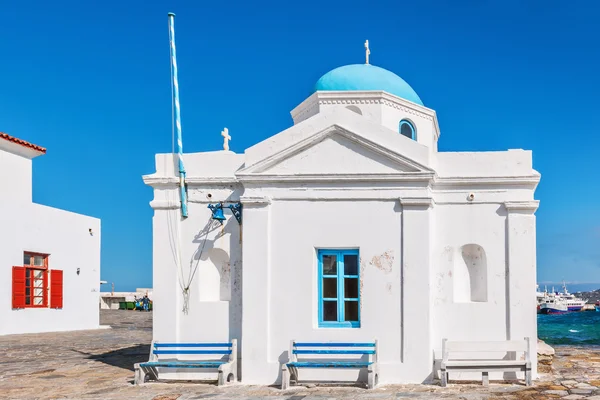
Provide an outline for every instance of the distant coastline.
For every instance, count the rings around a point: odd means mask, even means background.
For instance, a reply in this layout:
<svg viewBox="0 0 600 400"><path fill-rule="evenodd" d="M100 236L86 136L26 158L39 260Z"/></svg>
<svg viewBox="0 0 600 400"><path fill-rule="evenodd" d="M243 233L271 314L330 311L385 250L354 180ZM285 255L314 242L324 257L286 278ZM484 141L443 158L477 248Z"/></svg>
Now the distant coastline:
<svg viewBox="0 0 600 400"><path fill-rule="evenodd" d="M570 293L578 293L591 292L595 291L600 290L600 283L571 283L567 282L566 285ZM561 282L550 282L552 283L544 282L538 282L539 290L543 292L545 287L549 291L551 291L553 286L555 290L561 292L563 283Z"/></svg>
<svg viewBox="0 0 600 400"><path fill-rule="evenodd" d="M573 292L576 296L584 300L589 304L594 304L598 301L600 301L600 289L596 289L598 290L583 292Z"/></svg>

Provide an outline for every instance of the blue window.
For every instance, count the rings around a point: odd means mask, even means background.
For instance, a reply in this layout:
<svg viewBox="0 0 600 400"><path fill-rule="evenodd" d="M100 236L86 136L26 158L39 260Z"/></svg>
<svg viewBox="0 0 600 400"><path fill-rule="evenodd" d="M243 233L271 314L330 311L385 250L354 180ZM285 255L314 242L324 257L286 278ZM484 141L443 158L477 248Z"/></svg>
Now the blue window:
<svg viewBox="0 0 600 400"><path fill-rule="evenodd" d="M411 139L416 140L416 130L411 122L407 120L401 120L399 126L399 130L401 134Z"/></svg>
<svg viewBox="0 0 600 400"><path fill-rule="evenodd" d="M322 249L318 251L319 286L318 290L319 300L319 327L341 327L356 328L360 327L360 290L359 253L357 249L351 250L328 250Z"/></svg>

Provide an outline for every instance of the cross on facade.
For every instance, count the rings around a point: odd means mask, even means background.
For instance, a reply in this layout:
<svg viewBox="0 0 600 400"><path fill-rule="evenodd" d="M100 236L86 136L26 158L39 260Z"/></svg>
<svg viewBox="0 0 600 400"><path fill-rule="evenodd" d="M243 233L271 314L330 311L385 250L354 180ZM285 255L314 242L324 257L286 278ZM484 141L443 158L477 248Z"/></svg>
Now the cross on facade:
<svg viewBox="0 0 600 400"><path fill-rule="evenodd" d="M225 129L221 132L221 136L223 136L224 140L223 144L223 148L225 151L229 151L229 145L228 143L230 139L231 141L231 137L228 132L228 128L223 128Z"/></svg>
<svg viewBox="0 0 600 400"><path fill-rule="evenodd" d="M366 50L366 64L369 64L369 54L370 56L369 42L367 39L364 45Z"/></svg>

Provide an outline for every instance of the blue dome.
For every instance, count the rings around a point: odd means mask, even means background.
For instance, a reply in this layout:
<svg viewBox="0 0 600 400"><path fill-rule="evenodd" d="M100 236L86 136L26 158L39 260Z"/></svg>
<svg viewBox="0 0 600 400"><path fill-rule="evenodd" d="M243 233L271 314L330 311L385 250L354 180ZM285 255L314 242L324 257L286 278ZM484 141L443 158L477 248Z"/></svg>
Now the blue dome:
<svg viewBox="0 0 600 400"><path fill-rule="evenodd" d="M423 106L422 102L417 94L402 78L390 71L370 64L353 64L336 68L328 72L319 79L315 85L314 91L364 91L371 90L384 91Z"/></svg>

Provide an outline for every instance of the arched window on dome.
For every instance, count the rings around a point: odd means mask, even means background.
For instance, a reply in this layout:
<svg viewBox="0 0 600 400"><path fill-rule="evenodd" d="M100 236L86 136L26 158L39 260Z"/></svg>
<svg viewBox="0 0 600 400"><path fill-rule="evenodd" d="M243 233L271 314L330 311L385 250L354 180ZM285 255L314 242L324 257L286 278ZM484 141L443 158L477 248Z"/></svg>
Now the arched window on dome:
<svg viewBox="0 0 600 400"><path fill-rule="evenodd" d="M414 126L410 121L406 120L401 120L399 124L399 132L403 135L411 139L416 140L416 130Z"/></svg>
<svg viewBox="0 0 600 400"><path fill-rule="evenodd" d="M362 115L362 112L359 107L352 105L346 107L347 109L356 113L360 115Z"/></svg>

